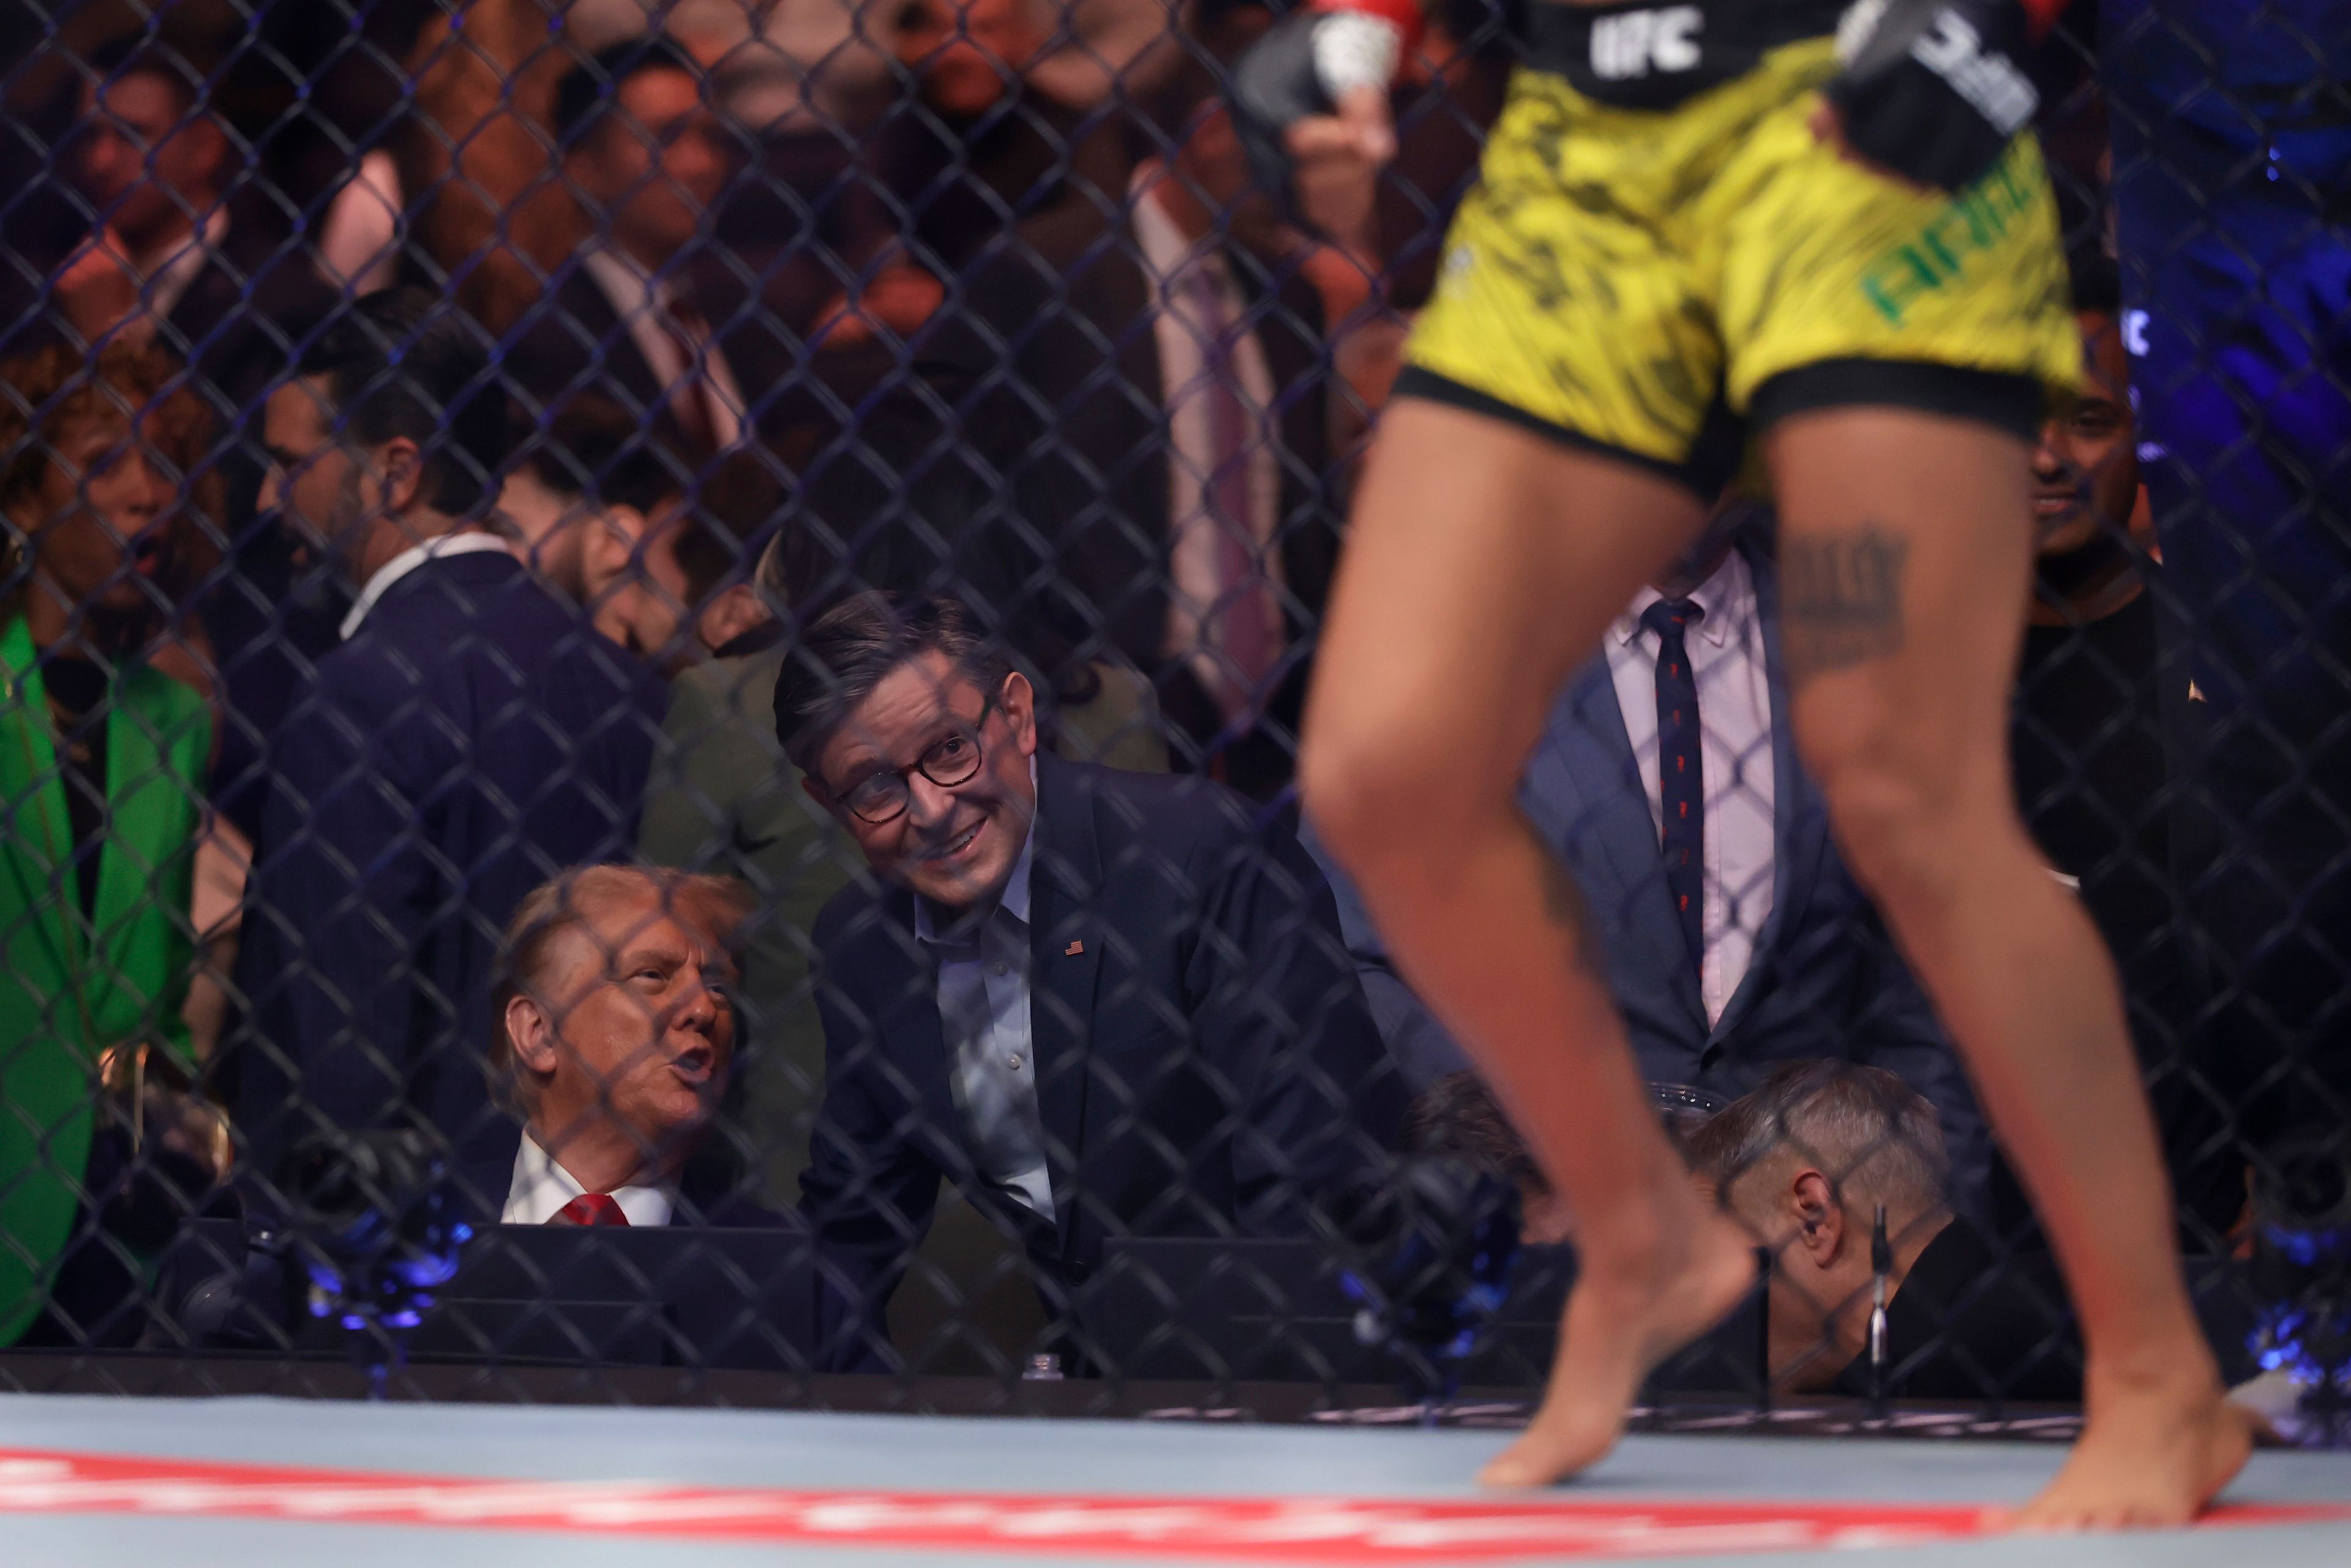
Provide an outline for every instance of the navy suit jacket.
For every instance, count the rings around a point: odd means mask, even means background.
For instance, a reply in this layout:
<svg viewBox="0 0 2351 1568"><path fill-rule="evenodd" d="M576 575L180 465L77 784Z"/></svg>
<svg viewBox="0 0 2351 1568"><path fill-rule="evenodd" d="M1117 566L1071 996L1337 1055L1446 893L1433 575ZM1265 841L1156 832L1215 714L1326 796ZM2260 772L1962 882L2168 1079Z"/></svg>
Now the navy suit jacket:
<svg viewBox="0 0 2351 1568"><path fill-rule="evenodd" d="M239 1120L254 1171L268 1177L287 1145L314 1126L431 1125L450 1142L459 1172L503 1202L515 1146L513 1123L491 1103L483 1050L502 928L527 892L564 868L628 855L663 711L659 682L544 590L511 555L484 552L430 559L391 586L354 634L319 663L314 682L271 737L266 804L237 971L249 1026L236 1041Z"/></svg>
<svg viewBox="0 0 2351 1568"><path fill-rule="evenodd" d="M1772 905L1744 977L1718 1019L1709 1026L1683 933L1667 891L1659 839L1605 657L1597 655L1569 682L1524 772L1519 800L1540 836L1573 874L1598 926L1614 993L1644 1076L1652 1082L1692 1084L1729 1099L1746 1092L1779 1061L1819 1058L1852 1059L1896 1072L1936 1104L1950 1151L1955 1195L1963 1209L1980 1207L1990 1153L1984 1124L1952 1046L1873 906L1846 869L1831 837L1823 796L1798 760L1789 727L1773 562L1761 549L1747 549L1765 642L1771 699L1776 833ZM1382 1031L1401 1070L1416 1088L1469 1061L1397 974L1356 893L1335 876L1347 935Z"/></svg>
<svg viewBox="0 0 2351 1568"><path fill-rule="evenodd" d="M647 430L688 460L700 460L666 400L669 391L637 345L632 322L623 320L594 277L575 261L558 270L545 293L513 332L500 364L512 390L520 392L535 415L547 420L581 393L601 397L642 418ZM705 317L714 343L749 406L743 413L745 436L752 436L762 423L770 423L770 406L793 380L799 351L778 330L756 294L747 294L725 267L684 267L675 277Z"/></svg>
<svg viewBox="0 0 2351 1568"><path fill-rule="evenodd" d="M936 998L936 958L914 937L912 894L866 879L831 899L815 926L827 1077L800 1204L869 1327L928 1227L943 1175L1022 1239L1049 1288L1081 1286L1098 1265L1105 1236L1281 1231L1299 1221L1301 1197L1332 1187L1394 1143L1404 1090L1384 1058L1321 871L1287 828L1254 820L1249 802L1198 776L1143 775L1040 756L1031 882L1032 1032L1055 1217L1050 1225L975 1172Z"/></svg>

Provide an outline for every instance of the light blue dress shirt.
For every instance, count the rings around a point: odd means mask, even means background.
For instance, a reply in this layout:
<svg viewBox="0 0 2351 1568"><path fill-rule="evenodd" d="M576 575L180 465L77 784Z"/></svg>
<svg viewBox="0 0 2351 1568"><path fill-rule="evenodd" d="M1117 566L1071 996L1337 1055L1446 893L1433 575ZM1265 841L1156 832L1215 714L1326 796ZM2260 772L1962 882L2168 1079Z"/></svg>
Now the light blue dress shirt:
<svg viewBox="0 0 2351 1568"><path fill-rule="evenodd" d="M914 933L938 955L937 997L953 1085L978 1172L1050 1223L1055 1216L1037 1086L1030 1001L1029 889L1034 841L1034 821L999 903L983 918L958 922L946 931L939 930L927 900L915 900Z"/></svg>

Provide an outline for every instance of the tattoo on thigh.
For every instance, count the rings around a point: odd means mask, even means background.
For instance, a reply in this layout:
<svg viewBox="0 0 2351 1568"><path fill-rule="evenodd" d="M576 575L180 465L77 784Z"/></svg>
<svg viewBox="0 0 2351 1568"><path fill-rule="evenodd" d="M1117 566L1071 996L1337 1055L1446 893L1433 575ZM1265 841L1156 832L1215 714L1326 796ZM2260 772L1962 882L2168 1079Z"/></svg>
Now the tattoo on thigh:
<svg viewBox="0 0 2351 1568"><path fill-rule="evenodd" d="M1813 676L1888 656L1903 646L1902 581L1909 541L1869 523L1850 531L1825 535L1783 536L1782 575L1783 644L1791 685L1800 685Z"/></svg>

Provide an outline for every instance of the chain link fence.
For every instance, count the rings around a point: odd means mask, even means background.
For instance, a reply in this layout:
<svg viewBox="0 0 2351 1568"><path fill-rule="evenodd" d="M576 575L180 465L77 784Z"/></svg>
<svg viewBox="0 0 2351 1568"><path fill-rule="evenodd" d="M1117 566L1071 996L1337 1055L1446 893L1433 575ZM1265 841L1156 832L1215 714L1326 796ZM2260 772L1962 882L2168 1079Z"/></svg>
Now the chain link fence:
<svg viewBox="0 0 2351 1568"><path fill-rule="evenodd" d="M0 800L0 1384L334 1388L331 1368L523 1396L957 1404L977 1385L1150 1386L1202 1411L1282 1385L1301 1409L1382 1389L1523 1400L1541 1386L1573 1265L1574 1221L1295 811L1297 728L1360 463L1525 35L1524 5L1446 0L1395 96L1398 155L1377 177L1275 202L1255 186L1223 87L1274 15L1245 0L308 0L0 1L0 507L7 524ZM2206 1323L2232 1376L2344 1377L2351 1014L2351 10L2338 0L2114 0L2075 6L2033 62L2085 352L2083 397L2052 421L2034 466L2040 550L2011 727L2019 808L2116 954ZM1644 1072L1698 1179L1754 1229L1769 1275L1730 1321L1653 1379L1653 1393L1748 1409L1823 1394L2001 1409L2079 1397L2079 1348L2061 1280L1932 1009L1839 853L1782 721L1771 517L1736 491L1683 579L1641 602L1562 693L1521 787L1528 818L1581 885ZM1701 758L1709 852L1687 933L1661 829L1673 746ZM1701 723L1677 738L1643 709L1679 651Z"/></svg>

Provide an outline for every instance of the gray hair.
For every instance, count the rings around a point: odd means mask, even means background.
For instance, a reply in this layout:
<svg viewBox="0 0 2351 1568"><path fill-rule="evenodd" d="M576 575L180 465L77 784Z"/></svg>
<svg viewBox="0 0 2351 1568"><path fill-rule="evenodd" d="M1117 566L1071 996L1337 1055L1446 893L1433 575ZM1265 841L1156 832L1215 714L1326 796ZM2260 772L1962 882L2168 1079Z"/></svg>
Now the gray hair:
<svg viewBox="0 0 2351 1568"><path fill-rule="evenodd" d="M1693 1136L1688 1152L1694 1168L1727 1198L1739 1177L1784 1151L1814 1166L1830 1179L1841 1203L1882 1202L1899 1221L1946 1207L1950 1162L1935 1109L1901 1078L1880 1069L1834 1060L1785 1062L1771 1071L1759 1087L1719 1113Z"/></svg>

